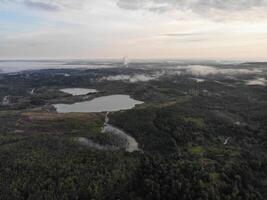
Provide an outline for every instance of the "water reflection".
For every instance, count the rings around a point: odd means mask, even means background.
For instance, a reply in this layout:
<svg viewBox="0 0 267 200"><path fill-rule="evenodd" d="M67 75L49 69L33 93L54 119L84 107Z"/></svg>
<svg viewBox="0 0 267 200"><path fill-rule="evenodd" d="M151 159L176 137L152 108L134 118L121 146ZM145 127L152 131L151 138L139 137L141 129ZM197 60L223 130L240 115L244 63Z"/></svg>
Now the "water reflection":
<svg viewBox="0 0 267 200"><path fill-rule="evenodd" d="M102 112L110 112L124 110L132 109L135 105L142 104L143 102L132 99L129 95L112 95L108 96L101 97L88 101L80 102L72 104L56 104L54 105L58 113L64 113L79 112L83 113Z"/></svg>
<svg viewBox="0 0 267 200"><path fill-rule="evenodd" d="M65 93L73 95L73 96L84 95L91 93L97 93L98 91L94 89L78 88L67 88L65 89L61 89L60 91Z"/></svg>

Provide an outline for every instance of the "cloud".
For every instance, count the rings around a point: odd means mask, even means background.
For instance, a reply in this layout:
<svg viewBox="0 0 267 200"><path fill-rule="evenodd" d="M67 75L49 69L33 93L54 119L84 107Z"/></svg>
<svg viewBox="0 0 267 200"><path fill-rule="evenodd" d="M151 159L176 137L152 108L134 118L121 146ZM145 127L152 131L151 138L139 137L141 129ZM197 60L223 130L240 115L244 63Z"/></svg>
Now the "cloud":
<svg viewBox="0 0 267 200"><path fill-rule="evenodd" d="M46 11L59 11L63 9L80 9L84 6L82 5L88 0L71 1L73 0L0 0L0 3L6 3L4 4L10 3L14 3L19 5L23 5L31 9L34 9Z"/></svg>
<svg viewBox="0 0 267 200"><path fill-rule="evenodd" d="M157 8L161 8L163 10L171 9L175 9L186 10L186 9L198 12L208 10L214 9L221 10L240 10L253 8L258 7L266 7L267 5L267 1L265 0L210 0L179 0L181 1L173 0L134 0L136 1L128 0L119 0L117 4L121 8L134 10L139 9L145 9L153 11L153 10Z"/></svg>
<svg viewBox="0 0 267 200"><path fill-rule="evenodd" d="M118 0L117 4L120 8L124 9L135 10L141 10L139 9L155 12L167 12L175 10L180 11L190 11L199 15L213 15L214 18L218 18L218 15L224 15L225 12L230 13L236 13L247 10L252 10L258 8L262 8L267 9L267 0L178 0L138 0L134 1L130 0ZM228 16L223 16L226 17Z"/></svg>
<svg viewBox="0 0 267 200"><path fill-rule="evenodd" d="M191 80L193 80L197 82L198 83L205 82L205 79L197 78L191 78Z"/></svg>
<svg viewBox="0 0 267 200"><path fill-rule="evenodd" d="M121 8L125 9L134 10L145 8L145 4L146 5L148 1L146 0L134 0L136 1L130 0L119 0L117 3L117 5Z"/></svg>
<svg viewBox="0 0 267 200"><path fill-rule="evenodd" d="M243 75L254 75L262 73L262 70L256 69L244 69L238 68L240 69L219 68L211 66L199 65L190 65L186 66L178 66L175 68L171 68L161 71L159 71L153 74L146 74L124 75L120 75L110 76L104 77L99 80L104 81L123 81L132 83L141 82L147 82L149 81L158 79L163 76L178 76L189 75L195 77L200 77L202 78L191 78L191 79L196 81L197 82L203 82L206 80L202 77L214 76L220 75L230 77L234 76ZM265 79L255 79L257 80L252 80L247 82L247 85L265 85L267 82Z"/></svg>
<svg viewBox="0 0 267 200"><path fill-rule="evenodd" d="M267 8L267 0L178 0L116 0L112 0L112 2L115 2L119 8L129 10L144 10L161 13L175 10L184 11L191 11L199 14L204 15L211 12L215 15L214 11L225 11L230 12L246 10L250 10L256 8ZM78 8L82 8L84 4L88 4L97 1L93 0L80 0L76 1L70 0L0 0L0 3L6 3L11 2L22 3L28 7L33 8L49 11L56 11L65 8L73 9ZM106 4L110 4L108 0Z"/></svg>
<svg viewBox="0 0 267 200"><path fill-rule="evenodd" d="M40 1L26 0L24 2L24 3L27 7L39 9L47 11L56 11L60 10L60 6L57 4L53 3L49 1L49 2Z"/></svg>
<svg viewBox="0 0 267 200"><path fill-rule="evenodd" d="M249 60L266 59L267 39L267 15L262 8L266 8L265 3L257 3L243 0L242 4L240 0L224 1L196 0L98 0L0 0L1 18L0 40L1 44L0 53L0 58L120 58L126 55L131 58L152 58L193 59L244 59ZM218 23L217 19L226 20ZM242 22L234 19L242 18ZM229 11L236 14L224 13ZM262 12L257 12L258 7ZM238 6L243 8L238 10ZM246 9L251 10L247 13Z"/></svg>
<svg viewBox="0 0 267 200"><path fill-rule="evenodd" d="M189 32L187 33L170 33L162 34L162 36L171 37L188 37L193 36L206 35L203 33L196 33L198 32L194 33Z"/></svg>
<svg viewBox="0 0 267 200"><path fill-rule="evenodd" d="M261 70L257 69L226 69L218 68L210 66L198 65L190 65L188 66L180 66L176 67L177 70L181 72L181 74L187 74L199 77L211 76L218 75L226 75L228 76L239 75L258 74L262 72Z"/></svg>
<svg viewBox="0 0 267 200"><path fill-rule="evenodd" d="M146 82L160 78L163 74L164 73L157 73L153 75L137 74L132 76L128 75L122 75L110 76L102 78L101 80L112 81L125 81L133 83L140 82Z"/></svg>
<svg viewBox="0 0 267 200"><path fill-rule="evenodd" d="M251 85L252 86L257 85L262 86L266 86L267 82L267 80L264 78L258 78L256 79L247 81L246 85Z"/></svg>

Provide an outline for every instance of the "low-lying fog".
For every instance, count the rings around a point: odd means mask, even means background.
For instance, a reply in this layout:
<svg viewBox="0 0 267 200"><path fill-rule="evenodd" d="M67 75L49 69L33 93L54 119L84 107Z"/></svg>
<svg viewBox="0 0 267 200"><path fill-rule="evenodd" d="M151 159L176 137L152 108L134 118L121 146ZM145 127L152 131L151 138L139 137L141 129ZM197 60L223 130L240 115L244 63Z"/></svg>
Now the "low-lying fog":
<svg viewBox="0 0 267 200"><path fill-rule="evenodd" d="M170 67L166 66L162 66L162 69L152 69L152 72L140 73L132 75L125 75L127 74L107 76L100 79L102 81L121 81L134 83L139 82L145 82L158 79L163 77L180 76L186 76L190 77L190 79L195 81L199 83L203 82L207 79L211 79L215 80L219 77L230 79L235 79L239 78L241 81L244 77L242 76L250 76L254 77L247 85L257 84L260 85L264 85L266 81L262 78L257 78L257 76L267 74L267 68L251 68L240 66L232 66L232 68L223 66L218 67L218 66L194 65L187 65L183 66L172 66ZM244 79L247 81L249 80Z"/></svg>
<svg viewBox="0 0 267 200"><path fill-rule="evenodd" d="M111 62L97 62L89 61L91 62L75 61L77 62L64 60L46 61L47 60L43 61L0 61L0 72L5 73L11 73L23 71L28 70L52 69L70 69L81 68L90 69L109 68L113 68L115 63Z"/></svg>
<svg viewBox="0 0 267 200"><path fill-rule="evenodd" d="M132 83L139 82L145 82L157 79L164 75L166 73L161 73L157 72L159 73L149 74L143 74L127 75L117 75L104 77L100 80L105 81L127 81Z"/></svg>
<svg viewBox="0 0 267 200"><path fill-rule="evenodd" d="M267 82L267 80L264 78L257 78L253 80L248 80L246 83L246 85L253 85L266 86Z"/></svg>
<svg viewBox="0 0 267 200"><path fill-rule="evenodd" d="M133 83L140 82L146 82L159 79L163 77L181 76L185 76L199 83L203 82L208 79L217 80L219 76L228 79L238 79L243 81L247 85L256 85L265 86L266 84L267 67L263 64L251 64L247 63L241 64L219 64L215 62L211 63L210 62L198 64L193 62L165 61L133 61L125 66L120 60L112 61L97 61L75 60L60 60L56 61L0 61L0 72L5 73L17 72L22 70L55 69L73 68L84 69L108 69L112 68L114 69L118 68L114 75L114 73L101 76L96 80L103 81L121 81ZM67 77L72 76L69 74L62 74ZM134 74L131 70L135 70Z"/></svg>

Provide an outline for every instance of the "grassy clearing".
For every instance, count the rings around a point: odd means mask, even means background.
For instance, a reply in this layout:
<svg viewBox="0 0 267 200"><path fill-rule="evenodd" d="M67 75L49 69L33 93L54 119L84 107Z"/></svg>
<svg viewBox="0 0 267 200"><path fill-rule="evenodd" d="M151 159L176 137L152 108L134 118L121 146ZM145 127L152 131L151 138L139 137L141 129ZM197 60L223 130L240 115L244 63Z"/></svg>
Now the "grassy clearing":
<svg viewBox="0 0 267 200"><path fill-rule="evenodd" d="M185 117L184 120L186 123L191 123L195 125L195 126L199 128L203 128L205 127L205 123L203 118L193 117Z"/></svg>
<svg viewBox="0 0 267 200"><path fill-rule="evenodd" d="M24 112L20 117L16 124L16 128L25 132L28 134L40 134L40 133L44 134L77 136L86 136L95 135L101 132L102 127L104 122L104 114L83 114L77 113L63 114L43 112Z"/></svg>
<svg viewBox="0 0 267 200"><path fill-rule="evenodd" d="M190 146L189 151L191 154L200 155L202 156L205 152L205 151L204 147L200 146L193 146L195 147L191 147Z"/></svg>
<svg viewBox="0 0 267 200"><path fill-rule="evenodd" d="M213 172L209 174L209 176L211 180L211 182L215 184L219 182L220 180L220 174L216 172Z"/></svg>
<svg viewBox="0 0 267 200"><path fill-rule="evenodd" d="M178 96L176 99L176 103L180 103L179 104L188 102L192 97L190 96Z"/></svg>
<svg viewBox="0 0 267 200"><path fill-rule="evenodd" d="M208 154L218 156L231 157L236 158L234 157L239 157L240 155L240 150L236 148L220 146L211 146L213 147L209 147L207 151Z"/></svg>

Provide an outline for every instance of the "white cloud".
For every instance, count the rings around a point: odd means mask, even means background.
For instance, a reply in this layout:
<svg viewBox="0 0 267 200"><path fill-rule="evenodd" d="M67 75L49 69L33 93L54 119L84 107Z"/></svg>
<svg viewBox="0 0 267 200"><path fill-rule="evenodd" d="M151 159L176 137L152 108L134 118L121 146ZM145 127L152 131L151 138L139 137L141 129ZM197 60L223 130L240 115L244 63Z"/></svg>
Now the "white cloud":
<svg viewBox="0 0 267 200"><path fill-rule="evenodd" d="M174 68L171 69L173 70L177 69L179 73L184 74L188 74L201 77L205 76L218 75L225 75L230 76L237 75L254 74L258 74L262 72L262 70L258 69L237 69L239 68L233 69L219 68L211 66L199 65L191 65L187 66L178 66Z"/></svg>
<svg viewBox="0 0 267 200"><path fill-rule="evenodd" d="M267 80L264 78L258 78L256 79L247 81L246 84L247 85L249 85L254 86L252 85L266 86L267 82Z"/></svg>
<svg viewBox="0 0 267 200"><path fill-rule="evenodd" d="M5 1L1 0L0 5L0 11L26 15L30 18L40 20L28 28L23 27L32 24L30 19L28 23L17 21L15 26L14 22L5 22L5 30L12 30L14 26L22 27L14 31L0 31L0 41L1 45L0 52L0 58L120 58L127 55L131 58L159 58L214 59L265 59L267 48L267 18L265 0L246 1L242 0L232 1L211 0L207 1L201 0L165 0L76 0L19 0ZM6 23L10 23L7 27Z"/></svg>
<svg viewBox="0 0 267 200"><path fill-rule="evenodd" d="M23 5L31 9L43 10L44 11L59 11L63 9L81 9L86 1L88 0L80 0L76 1L70 0L30 0L0 0L0 4L18 4Z"/></svg>
<svg viewBox="0 0 267 200"><path fill-rule="evenodd" d="M197 82L198 83L205 82L205 79L197 78L191 78L191 80L193 80Z"/></svg>
<svg viewBox="0 0 267 200"><path fill-rule="evenodd" d="M157 73L153 75L140 74L132 75L133 76L127 75L118 75L112 76L104 77L100 80L113 81L125 81L133 83L140 82L146 82L160 78L163 74L161 73Z"/></svg>
<svg viewBox="0 0 267 200"><path fill-rule="evenodd" d="M257 74L262 72L261 70L257 69L232 69L218 68L210 66L196 65L189 65L191 66L182 67L182 70L184 67L186 75L187 74L190 74L196 76L200 76L219 75L238 75L253 74Z"/></svg>
<svg viewBox="0 0 267 200"><path fill-rule="evenodd" d="M256 8L261 7L265 8L267 5L267 1L265 0L209 0L178 0L180 1L174 0L134 0L136 1L130 0L118 0L118 6L125 9L129 9L134 10L139 9L143 9L160 12L169 11L174 9L183 10L191 10L195 12L204 14L204 12L208 12L212 10L238 11L243 10Z"/></svg>

